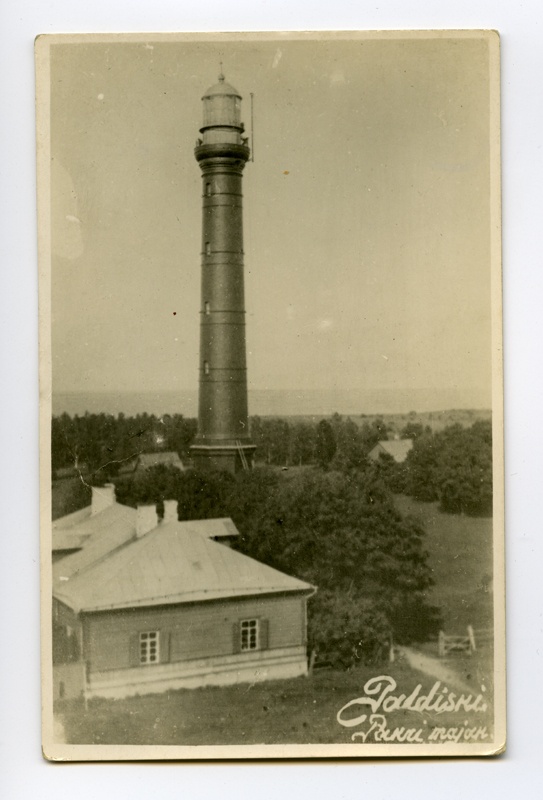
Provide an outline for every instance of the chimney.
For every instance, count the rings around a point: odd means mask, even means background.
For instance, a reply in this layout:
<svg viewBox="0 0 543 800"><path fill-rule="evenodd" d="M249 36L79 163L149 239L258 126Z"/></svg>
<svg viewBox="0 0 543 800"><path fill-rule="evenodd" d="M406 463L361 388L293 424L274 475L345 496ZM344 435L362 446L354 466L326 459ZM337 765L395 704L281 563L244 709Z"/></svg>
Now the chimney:
<svg viewBox="0 0 543 800"><path fill-rule="evenodd" d="M171 522L178 522L178 504L177 500L164 500L164 509L163 524Z"/></svg>
<svg viewBox="0 0 543 800"><path fill-rule="evenodd" d="M143 505L137 507L136 528L136 537L139 539L158 526L158 519L155 505Z"/></svg>
<svg viewBox="0 0 543 800"><path fill-rule="evenodd" d="M116 502L115 493L115 488L114 484L108 483L101 487L91 487L92 491L91 508L91 516L93 516L112 506Z"/></svg>

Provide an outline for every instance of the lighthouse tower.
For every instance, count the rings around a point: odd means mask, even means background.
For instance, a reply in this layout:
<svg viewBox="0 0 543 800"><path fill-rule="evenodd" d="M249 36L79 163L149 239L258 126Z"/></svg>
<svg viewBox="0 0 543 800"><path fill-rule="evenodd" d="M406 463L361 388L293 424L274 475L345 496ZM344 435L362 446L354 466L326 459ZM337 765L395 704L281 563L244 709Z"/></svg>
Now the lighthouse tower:
<svg viewBox="0 0 543 800"><path fill-rule="evenodd" d="M202 171L203 205L201 283L199 393L198 433L191 451L196 467L213 467L234 472L252 467L255 447L249 437L248 417L243 256L242 205L242 173L250 154L241 119L241 96L220 74L218 82L203 95L203 124L194 153Z"/></svg>

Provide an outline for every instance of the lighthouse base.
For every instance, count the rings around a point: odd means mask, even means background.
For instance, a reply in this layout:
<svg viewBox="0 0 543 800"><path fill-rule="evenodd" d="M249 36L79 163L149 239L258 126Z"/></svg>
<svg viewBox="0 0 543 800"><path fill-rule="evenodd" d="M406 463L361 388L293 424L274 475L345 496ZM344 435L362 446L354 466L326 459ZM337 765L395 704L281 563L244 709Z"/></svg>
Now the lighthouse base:
<svg viewBox="0 0 543 800"><path fill-rule="evenodd" d="M190 449L194 467L201 470L220 470L235 473L244 470L252 469L254 462L254 452L256 448L255 444L246 443L218 444L213 445L195 444Z"/></svg>

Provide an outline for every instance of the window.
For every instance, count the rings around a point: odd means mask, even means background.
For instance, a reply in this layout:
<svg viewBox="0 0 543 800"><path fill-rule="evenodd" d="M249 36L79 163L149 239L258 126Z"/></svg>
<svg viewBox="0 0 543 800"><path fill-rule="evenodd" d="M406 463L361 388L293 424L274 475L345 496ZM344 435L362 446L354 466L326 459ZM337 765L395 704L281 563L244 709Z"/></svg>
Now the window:
<svg viewBox="0 0 543 800"><path fill-rule="evenodd" d="M241 643L241 651L257 650L259 645L259 627L257 619L242 620L240 625Z"/></svg>
<svg viewBox="0 0 543 800"><path fill-rule="evenodd" d="M208 181L208 183L206 183L206 196L211 196L211 185Z"/></svg>
<svg viewBox="0 0 543 800"><path fill-rule="evenodd" d="M205 313L206 315L210 315L211 312L210 305L209 301L205 301L204 307L205 309Z"/></svg>
<svg viewBox="0 0 543 800"><path fill-rule="evenodd" d="M158 631L153 631L151 632L144 632L139 634L139 664L151 664L159 662L159 635Z"/></svg>
<svg viewBox="0 0 543 800"><path fill-rule="evenodd" d="M205 254L207 255L211 255L211 246L210 242L206 242L205 245Z"/></svg>
<svg viewBox="0 0 543 800"><path fill-rule="evenodd" d="M206 361L204 361L204 373L205 375L209 375L210 368L209 367L209 363Z"/></svg>

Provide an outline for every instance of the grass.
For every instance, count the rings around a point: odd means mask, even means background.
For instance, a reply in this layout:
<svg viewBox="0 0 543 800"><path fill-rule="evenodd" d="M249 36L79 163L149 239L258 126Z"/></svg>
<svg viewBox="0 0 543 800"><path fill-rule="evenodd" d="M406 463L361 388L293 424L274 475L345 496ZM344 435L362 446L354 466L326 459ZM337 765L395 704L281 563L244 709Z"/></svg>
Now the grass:
<svg viewBox="0 0 543 800"><path fill-rule="evenodd" d="M395 499L396 506L402 514L416 516L426 530L426 548L430 554L429 560L435 584L428 593L428 599L442 610L444 631L449 634L463 634L470 623L475 630L492 628L493 622L492 577L493 568L492 519L443 514L438 510L437 503L424 503L399 494Z"/></svg>
<svg viewBox="0 0 543 800"><path fill-rule="evenodd" d="M346 703L364 694L364 685L367 680L380 674L391 675L399 685L393 694L410 693L418 683L422 684L421 694L428 693L436 679L412 669L402 659L382 668L361 667L348 672L320 671L309 677L255 684L173 691L158 695L138 696L121 700L97 699L90 701L86 712L81 701L66 702L59 709L68 742L84 744L201 745L350 743L352 733L365 727L345 728L337 722L336 715ZM425 736L435 727L456 727L463 724L465 713L436 713L401 710L387 714L387 727L403 726L423 729ZM470 725L491 725L491 709L484 713L470 715ZM474 673L470 682L475 696L480 691L479 676ZM369 711L366 707L356 706L352 717Z"/></svg>

